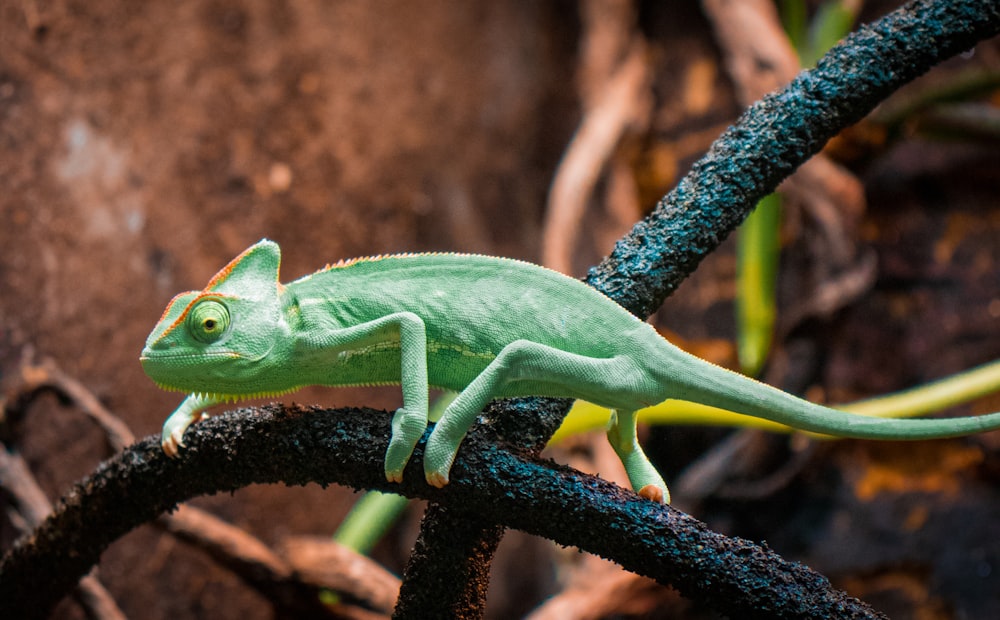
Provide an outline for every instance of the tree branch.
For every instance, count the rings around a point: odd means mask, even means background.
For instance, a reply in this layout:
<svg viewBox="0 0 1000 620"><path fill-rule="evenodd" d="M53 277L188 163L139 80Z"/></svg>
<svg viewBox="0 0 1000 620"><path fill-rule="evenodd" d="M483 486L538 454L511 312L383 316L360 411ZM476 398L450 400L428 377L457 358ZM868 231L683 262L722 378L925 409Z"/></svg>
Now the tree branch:
<svg viewBox="0 0 1000 620"><path fill-rule="evenodd" d="M473 618L481 616L485 608L489 582L489 568L505 529L503 525L484 519L477 513L450 507L446 504L432 503L426 510L419 535L403 575L403 584L393 616L397 618L439 617L435 610L447 613L440 617Z"/></svg>
<svg viewBox="0 0 1000 620"><path fill-rule="evenodd" d="M605 481L552 463L520 458L499 446L485 429L476 429L463 444L449 485L442 490L427 486L421 475L422 442L399 485L386 484L381 471L390 428L390 414L367 409L337 409L270 406L227 413L196 425L185 436L188 447L176 461L164 456L155 437L148 437L102 464L93 475L77 484L31 537L20 539L0 563L0 597L6 617L40 618L71 589L111 542L180 502L200 495L234 490L254 483L333 484L388 490L450 506L459 506L487 521L516 528L604 556L734 617L785 618L823 617L836 611L837 618L875 618L879 615L860 602L832 588L824 577L753 543L713 533L704 524L669 507L644 500Z"/></svg>

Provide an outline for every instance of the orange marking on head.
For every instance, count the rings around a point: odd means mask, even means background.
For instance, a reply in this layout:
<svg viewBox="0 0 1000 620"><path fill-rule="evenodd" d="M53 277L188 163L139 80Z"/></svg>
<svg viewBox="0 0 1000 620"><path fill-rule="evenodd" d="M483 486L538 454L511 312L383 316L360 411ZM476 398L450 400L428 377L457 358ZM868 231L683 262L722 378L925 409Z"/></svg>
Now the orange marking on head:
<svg viewBox="0 0 1000 620"><path fill-rule="evenodd" d="M157 324L161 323L166 317L175 304L181 297L195 293L198 291L188 291L177 294L173 297L167 305L160 318L157 322Z"/></svg>
<svg viewBox="0 0 1000 620"><path fill-rule="evenodd" d="M257 246L252 246L233 259L214 276L213 277L206 286L204 290L208 290L219 285L229 277L236 266L244 257L252 251Z"/></svg>

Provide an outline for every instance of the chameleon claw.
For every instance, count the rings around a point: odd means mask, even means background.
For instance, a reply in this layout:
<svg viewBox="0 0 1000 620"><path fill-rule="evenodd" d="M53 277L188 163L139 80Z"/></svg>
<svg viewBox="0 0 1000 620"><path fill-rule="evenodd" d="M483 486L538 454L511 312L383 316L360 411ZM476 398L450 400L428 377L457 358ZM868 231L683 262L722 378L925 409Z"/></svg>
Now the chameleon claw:
<svg viewBox="0 0 1000 620"><path fill-rule="evenodd" d="M173 459L178 457L179 455L180 448L185 446L182 441L172 435L162 442L161 447L163 451L168 457Z"/></svg>
<svg viewBox="0 0 1000 620"><path fill-rule="evenodd" d="M402 483L403 477L402 470L391 470L393 471L386 470L385 472L386 478L388 482L397 483Z"/></svg>
<svg viewBox="0 0 1000 620"><path fill-rule="evenodd" d="M447 475L439 472L428 472L426 475L426 480L428 484L437 488L442 488L449 483L449 479Z"/></svg>
<svg viewBox="0 0 1000 620"><path fill-rule="evenodd" d="M638 495L645 498L661 504L669 502L669 495L665 489L653 484L649 484L638 490Z"/></svg>
<svg viewBox="0 0 1000 620"><path fill-rule="evenodd" d="M173 459L179 457L180 449L187 446L183 441L183 436L186 429L187 425L177 427L163 437L161 443L161 447L164 453L169 457Z"/></svg>
<svg viewBox="0 0 1000 620"><path fill-rule="evenodd" d="M209 419L209 414L202 409L216 403L216 401L204 396L193 394L188 396L164 423L161 436L161 448L166 455L171 458L178 458L181 448L187 447L183 441L184 434L188 427L201 420Z"/></svg>

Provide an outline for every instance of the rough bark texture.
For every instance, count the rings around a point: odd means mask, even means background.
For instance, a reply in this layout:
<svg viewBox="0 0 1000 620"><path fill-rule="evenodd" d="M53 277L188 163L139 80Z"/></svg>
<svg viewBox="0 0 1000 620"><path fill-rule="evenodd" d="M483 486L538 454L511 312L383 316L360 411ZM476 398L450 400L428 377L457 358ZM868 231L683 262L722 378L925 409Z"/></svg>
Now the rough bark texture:
<svg viewBox="0 0 1000 620"><path fill-rule="evenodd" d="M305 484L309 482L388 489L380 470L391 422L387 413L364 409L332 410L274 407L240 410L202 422L186 435L187 449L177 461L164 456L155 437L148 437L109 460L62 499L55 512L31 536L18 542L0 563L0 594L6 616L40 619L98 559L112 541L178 503L199 495L233 490L255 483ZM517 458L479 429L471 434L459 456L452 482L444 489L432 489L423 482L416 465L407 468L404 482L391 490L474 513L485 522L512 527L607 557L736 618L875 618L881 616L863 603L831 587L826 578L749 541L717 534L690 516L640 498L608 482L553 464ZM461 613L476 614L480 596L467 597L468 588L454 582L437 595L453 595L467 603ZM466 572L482 588L480 568L465 560ZM425 524L427 542L438 540L437 524ZM439 618L435 610L410 610L406 613ZM466 555L449 558L477 556L477 549L466 548ZM413 462L419 465L423 450L419 447Z"/></svg>

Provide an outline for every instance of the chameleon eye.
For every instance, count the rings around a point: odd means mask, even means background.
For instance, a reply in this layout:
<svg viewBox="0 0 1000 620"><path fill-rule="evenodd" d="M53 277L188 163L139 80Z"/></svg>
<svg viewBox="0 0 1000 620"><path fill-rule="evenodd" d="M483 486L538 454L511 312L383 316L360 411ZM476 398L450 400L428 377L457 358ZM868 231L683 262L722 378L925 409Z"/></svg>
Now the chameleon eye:
<svg viewBox="0 0 1000 620"><path fill-rule="evenodd" d="M187 319L190 332L194 338L206 344L210 344L216 341L225 333L229 326L230 318L228 310L224 304L216 300L209 299L198 303L190 312Z"/></svg>

